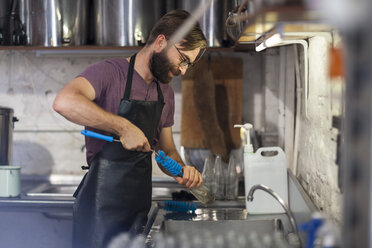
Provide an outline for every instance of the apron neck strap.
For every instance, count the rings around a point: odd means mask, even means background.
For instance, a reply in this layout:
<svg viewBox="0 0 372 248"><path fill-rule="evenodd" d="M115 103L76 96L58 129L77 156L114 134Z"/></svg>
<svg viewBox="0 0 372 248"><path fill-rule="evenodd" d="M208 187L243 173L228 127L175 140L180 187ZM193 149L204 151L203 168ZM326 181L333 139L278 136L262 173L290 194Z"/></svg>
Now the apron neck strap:
<svg viewBox="0 0 372 248"><path fill-rule="evenodd" d="M130 63L129 65L127 79L126 84L125 91L123 99L127 99L129 100L130 95L131 91L132 83L133 74L135 61L135 58L137 54L134 54L130 59Z"/></svg>
<svg viewBox="0 0 372 248"><path fill-rule="evenodd" d="M130 65L129 63L128 73L127 77L125 90L123 99L129 100L130 95L131 91L133 75L135 60L135 58L137 54L134 54L130 59ZM164 98L158 81L156 81L158 94L158 101L162 103L164 103Z"/></svg>

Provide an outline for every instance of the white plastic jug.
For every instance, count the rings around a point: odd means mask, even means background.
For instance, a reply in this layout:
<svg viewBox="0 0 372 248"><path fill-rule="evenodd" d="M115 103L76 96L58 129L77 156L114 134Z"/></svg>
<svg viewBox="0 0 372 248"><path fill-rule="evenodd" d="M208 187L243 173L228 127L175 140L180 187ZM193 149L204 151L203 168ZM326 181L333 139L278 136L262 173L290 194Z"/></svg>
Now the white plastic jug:
<svg viewBox="0 0 372 248"><path fill-rule="evenodd" d="M288 204L288 191L287 170L286 157L284 151L279 147L265 147L257 149L256 153L245 153L244 156L245 171L244 169L245 183L245 193L246 197L253 185L262 184L272 189ZM268 193L261 190L256 190L254 193L254 198L252 202L246 200L246 208L249 214L263 214L286 213L277 200ZM264 155L269 151L271 155Z"/></svg>

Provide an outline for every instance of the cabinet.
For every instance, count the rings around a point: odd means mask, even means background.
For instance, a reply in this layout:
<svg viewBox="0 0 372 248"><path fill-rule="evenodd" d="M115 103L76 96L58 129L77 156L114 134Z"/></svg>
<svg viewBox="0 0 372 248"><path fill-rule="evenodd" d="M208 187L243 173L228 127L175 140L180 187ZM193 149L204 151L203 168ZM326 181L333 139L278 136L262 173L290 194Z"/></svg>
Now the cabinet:
<svg viewBox="0 0 372 248"><path fill-rule="evenodd" d="M0 247L7 248L55 248L67 248L71 247L72 239L72 212L18 212L2 211L0 214Z"/></svg>

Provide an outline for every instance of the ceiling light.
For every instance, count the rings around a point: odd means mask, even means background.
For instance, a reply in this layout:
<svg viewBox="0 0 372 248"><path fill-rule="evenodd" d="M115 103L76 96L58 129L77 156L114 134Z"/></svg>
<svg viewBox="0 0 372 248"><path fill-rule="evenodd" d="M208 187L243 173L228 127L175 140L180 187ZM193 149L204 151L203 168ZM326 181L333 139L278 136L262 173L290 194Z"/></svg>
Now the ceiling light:
<svg viewBox="0 0 372 248"><path fill-rule="evenodd" d="M259 52L269 47L271 47L279 45L282 41L282 37L281 33L277 32L276 29L274 29L267 33L266 33L257 40L255 49L258 53Z"/></svg>

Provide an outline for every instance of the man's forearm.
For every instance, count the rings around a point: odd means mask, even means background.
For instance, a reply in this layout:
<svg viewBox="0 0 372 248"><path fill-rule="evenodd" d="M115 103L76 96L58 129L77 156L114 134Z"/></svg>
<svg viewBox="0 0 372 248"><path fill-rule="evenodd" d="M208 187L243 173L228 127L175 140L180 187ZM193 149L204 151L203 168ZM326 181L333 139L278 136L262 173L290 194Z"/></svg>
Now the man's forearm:
<svg viewBox="0 0 372 248"><path fill-rule="evenodd" d="M77 124L81 125L88 126L101 130L107 131L119 135L123 133L126 125L129 121L122 117L113 114L104 110L94 103L85 97L80 95L75 95L72 97L68 96L64 96L63 99L57 97L53 107L59 113L67 119Z"/></svg>

